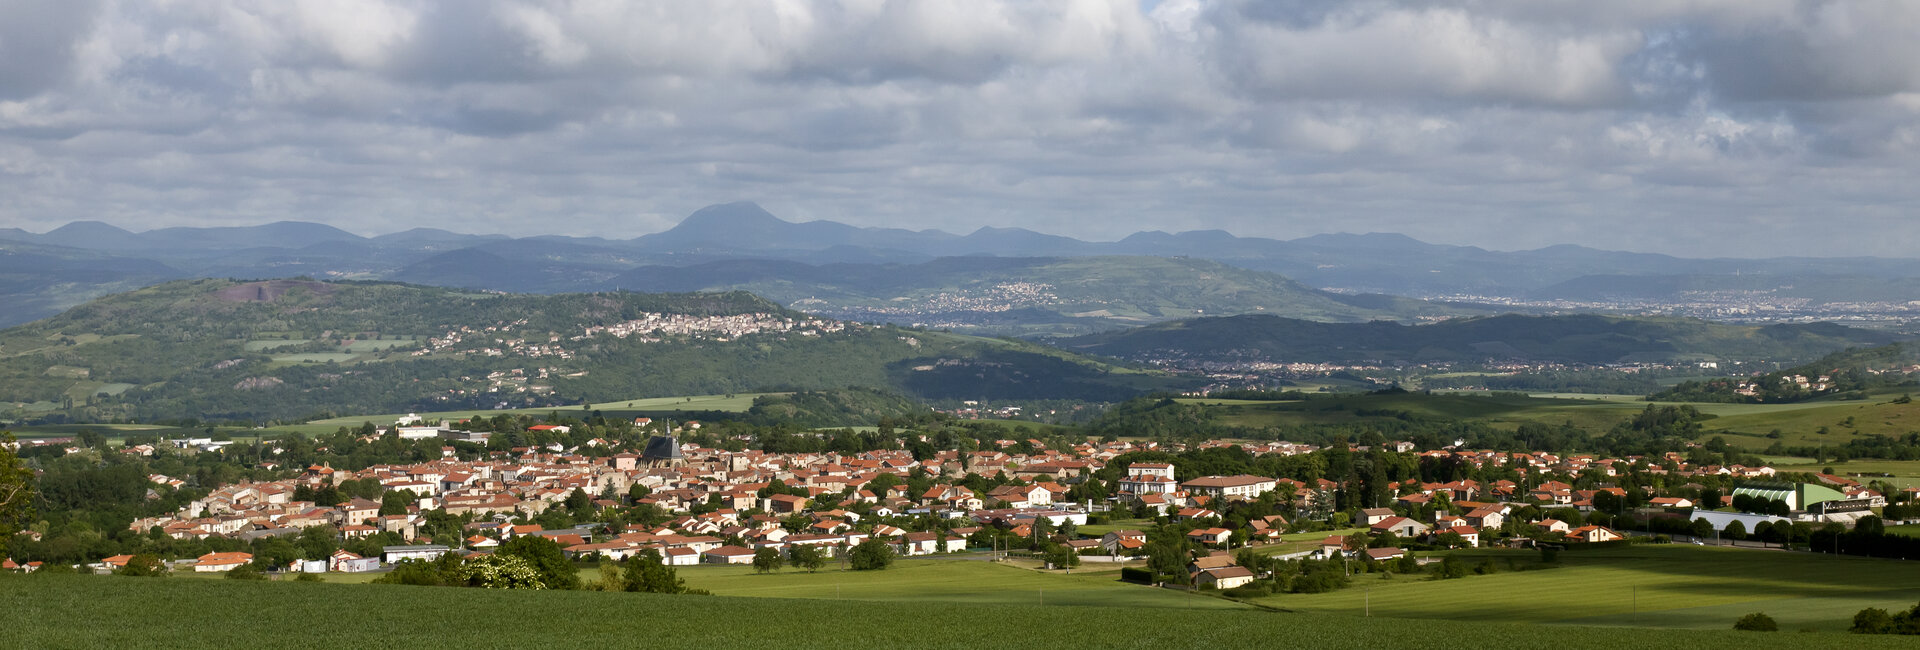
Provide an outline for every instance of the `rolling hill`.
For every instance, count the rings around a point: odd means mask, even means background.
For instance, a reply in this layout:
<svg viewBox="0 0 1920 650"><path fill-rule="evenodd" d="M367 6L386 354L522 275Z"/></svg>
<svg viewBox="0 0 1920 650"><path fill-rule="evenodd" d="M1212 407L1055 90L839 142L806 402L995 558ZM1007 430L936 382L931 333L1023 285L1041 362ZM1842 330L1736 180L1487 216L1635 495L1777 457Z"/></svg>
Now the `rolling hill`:
<svg viewBox="0 0 1920 650"><path fill-rule="evenodd" d="M1896 339L1893 335L1824 323L1757 326L1730 325L1682 318L1631 318L1588 315L1550 316L1507 315L1456 319L1416 327L1387 322L1325 323L1258 315L1172 321L1125 331L1097 334L1061 341L1066 349L1124 358L1181 357L1204 359L1259 359L1318 363L1417 362L1509 360L1577 364L1728 359L1786 361L1811 359L1842 348L1888 344Z"/></svg>
<svg viewBox="0 0 1920 650"><path fill-rule="evenodd" d="M843 322L796 313L744 292L653 294L622 292L546 295L505 294L368 282L190 280L171 282L90 302L53 318L0 331L0 410L11 408L12 417L46 422L183 419L263 421L332 413L560 406L638 397L863 387L901 392L919 398L1112 399L1184 385L1179 379L1111 365L1029 343Z"/></svg>

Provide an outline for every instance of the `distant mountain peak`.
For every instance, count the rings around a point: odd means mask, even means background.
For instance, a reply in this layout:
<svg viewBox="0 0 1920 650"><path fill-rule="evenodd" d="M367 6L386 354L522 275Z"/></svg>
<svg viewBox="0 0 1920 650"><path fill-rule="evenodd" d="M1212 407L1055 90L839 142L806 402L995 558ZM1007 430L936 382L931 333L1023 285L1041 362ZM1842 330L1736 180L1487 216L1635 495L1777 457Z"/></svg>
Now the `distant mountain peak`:
<svg viewBox="0 0 1920 650"><path fill-rule="evenodd" d="M129 236L135 233L98 220L83 220L69 223L46 233L46 235L79 236L89 236L103 234L107 234L115 236Z"/></svg>
<svg viewBox="0 0 1920 650"><path fill-rule="evenodd" d="M667 232L684 231L697 231L740 228L764 228L794 225L777 217L752 201L739 201L728 203L711 205L695 211Z"/></svg>

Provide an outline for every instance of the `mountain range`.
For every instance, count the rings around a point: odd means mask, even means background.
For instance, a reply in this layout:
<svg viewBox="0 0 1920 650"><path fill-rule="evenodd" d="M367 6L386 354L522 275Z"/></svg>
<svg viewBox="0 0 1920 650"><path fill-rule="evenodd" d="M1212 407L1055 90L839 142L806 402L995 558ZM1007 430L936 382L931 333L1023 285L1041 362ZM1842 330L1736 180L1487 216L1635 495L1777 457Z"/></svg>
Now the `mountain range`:
<svg viewBox="0 0 1920 650"><path fill-rule="evenodd" d="M1385 295L1550 299L1623 296L1661 301L1720 287L1780 293L1814 286L1813 299L1909 301L1920 284L1920 260L1876 258L1691 259L1662 255L1606 251L1571 245L1508 252L1426 243L1396 234L1328 234L1289 240L1236 236L1223 231L1140 232L1114 242L1090 242L1017 228L982 228L964 235L935 230L859 227L830 221L788 222L749 202L702 207L670 230L629 239L551 235L519 238L418 229L369 238L315 223L283 222L248 227L166 228L137 233L95 221L77 221L45 233L0 228L0 298L17 307L0 316L0 326L43 318L92 297L168 279L192 277L374 279L502 291L549 293L626 288L643 290L753 288L791 305L810 298L807 308L852 315L878 301L905 301L1008 277L1012 267L1062 269L1063 258L1109 258L1110 264L1086 264L1085 273L1106 273L1124 258L1188 258L1213 262L1248 286L1290 284L1319 294L1297 311L1273 307L1307 297L1294 291L1250 295L1237 303L1167 303L1165 318L1207 313L1272 313L1323 320L1382 318L1410 322L1438 315L1474 313L1472 308L1379 298ZM1002 322L953 321L982 331L1012 333L1031 332L1032 314ZM1068 333L1133 322L1095 317L1042 331ZM889 296L874 283L843 278L888 279L896 274L919 279ZM1108 275L1054 276L1055 287L1096 285ZM1341 309L1326 304L1332 294L1373 294ZM1130 312L1142 305L1117 304L1061 313ZM1036 259L987 262L948 260L973 257ZM826 297L838 290L848 296L842 303Z"/></svg>

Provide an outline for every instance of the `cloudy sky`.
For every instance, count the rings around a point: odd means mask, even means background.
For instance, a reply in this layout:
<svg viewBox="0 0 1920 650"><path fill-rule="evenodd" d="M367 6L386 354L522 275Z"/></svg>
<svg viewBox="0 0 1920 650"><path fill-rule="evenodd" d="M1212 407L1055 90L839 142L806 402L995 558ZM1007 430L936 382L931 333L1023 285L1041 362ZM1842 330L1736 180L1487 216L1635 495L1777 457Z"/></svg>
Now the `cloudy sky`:
<svg viewBox="0 0 1920 650"><path fill-rule="evenodd" d="M1872 254L1911 257L1920 238L1920 2L1742 0L1259 1L754 0L750 1L8 0L0 5L0 225L41 231L75 219L99 219L133 229L308 219L371 235L423 225L472 232L596 234L624 238L664 229L703 204L753 199L784 218L968 232L980 226L1016 226L1092 239L1115 239L1135 230L1225 229L1239 234L1290 238L1325 232L1402 232L1428 241L1513 250L1562 243L1701 256Z"/></svg>

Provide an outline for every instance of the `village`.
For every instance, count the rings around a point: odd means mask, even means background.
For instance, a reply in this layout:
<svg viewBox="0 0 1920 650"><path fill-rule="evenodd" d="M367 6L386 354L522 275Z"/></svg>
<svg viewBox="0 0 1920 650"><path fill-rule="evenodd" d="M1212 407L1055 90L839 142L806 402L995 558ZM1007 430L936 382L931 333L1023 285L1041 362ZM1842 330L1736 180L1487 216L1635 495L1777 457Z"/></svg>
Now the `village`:
<svg viewBox="0 0 1920 650"><path fill-rule="evenodd" d="M908 451L785 454L700 448L677 437L701 426L693 421L670 429L645 417L633 424L654 432L644 445L593 439L574 447L552 444L461 457L454 446L442 446L439 461L348 470L319 465L297 470L291 478L218 485L171 515L136 519L132 531L182 540L223 540L216 548L244 549L265 539L327 536L331 553L262 563L269 571L365 574L446 555L481 556L518 536L546 537L577 562L621 561L651 552L669 566L748 564L766 548L785 556L804 546L831 560L870 540L882 540L897 557L983 552L996 560L1016 553L1043 560L1042 569L1065 569L1085 561L1135 567L1150 563L1152 534L1184 537L1185 573L1162 572L1154 582L1201 589L1234 589L1262 576L1235 552L1252 548L1273 559L1427 563L1447 549L1621 543L1662 530L1701 542L1731 543L1747 535L1787 542L1817 526L1846 525L1888 503L1887 496L1847 478L1822 474L1814 484L1778 483L1771 467L1690 465L1685 454L1619 458L1459 449L1416 450L1411 442L1384 442L1377 452L1414 455L1423 462L1506 471L1520 480L1396 481L1388 498L1335 511L1336 492L1355 487L1323 478L1308 481L1241 474L1180 479L1178 462L1127 461L1144 453L1179 454L1187 446L1146 441L1085 442L1057 450L1038 440L997 440L998 451L940 451L919 461ZM372 434L425 445L434 440L485 443L486 436L408 417ZM246 550L220 550L167 562L175 572L225 572L257 560ZM1313 455L1327 450L1293 443L1207 441L1192 450L1236 448L1256 457ZM378 485L379 499L356 497L321 506L313 495L350 485ZM1637 512L1668 523L1665 529L1615 530L1623 512ZM135 556L118 554L86 565L96 572L116 572ZM189 440L163 446L162 453L219 453ZM537 523L552 511L582 514L552 528ZM153 489L179 489L181 478L148 476ZM1115 462L1124 463L1108 486L1094 477ZM1741 484L1727 495L1689 481ZM1628 477L1661 477L1669 488L1632 484ZM536 424L531 431L566 434L568 425ZM6 560L9 570L32 571L40 565ZM123 449L121 453L154 454L149 447ZM1348 443L1348 454L1377 451ZM1915 487L1895 497L1910 501Z"/></svg>

